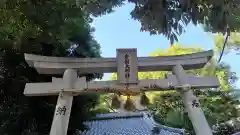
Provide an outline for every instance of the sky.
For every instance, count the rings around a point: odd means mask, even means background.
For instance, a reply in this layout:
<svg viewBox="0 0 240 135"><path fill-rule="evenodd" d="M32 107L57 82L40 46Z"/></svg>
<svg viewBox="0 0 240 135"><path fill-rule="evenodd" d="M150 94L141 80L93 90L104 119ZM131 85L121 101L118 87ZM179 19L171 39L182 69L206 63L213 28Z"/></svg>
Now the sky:
<svg viewBox="0 0 240 135"><path fill-rule="evenodd" d="M162 35L150 35L149 32L141 32L140 29L141 26L139 22L131 18L130 13L135 6L131 4L126 4L126 5L115 9L115 12L94 19L92 25L95 29L93 35L98 42L101 46L102 57L116 57L116 48L137 48L138 52L138 56L148 56L149 54L157 49L167 49L170 45L170 41ZM186 32L179 37L179 43L183 45L190 46L194 46L203 48L208 51L214 47L213 34L204 32L201 26L194 26L193 24L189 24L186 28ZM222 60L231 65L232 71L236 72L237 75L240 79L240 72L237 72L237 69L240 69L240 64L236 64L235 59L240 56L236 56L236 53L231 53L224 56ZM111 74L104 74L103 80L108 80ZM240 80L235 85L240 89Z"/></svg>

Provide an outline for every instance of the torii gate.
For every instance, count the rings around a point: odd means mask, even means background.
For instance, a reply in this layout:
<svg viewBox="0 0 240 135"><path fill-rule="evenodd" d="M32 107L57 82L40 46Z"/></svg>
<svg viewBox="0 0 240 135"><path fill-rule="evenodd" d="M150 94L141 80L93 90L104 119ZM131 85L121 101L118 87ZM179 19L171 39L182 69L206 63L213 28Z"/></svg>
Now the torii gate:
<svg viewBox="0 0 240 135"><path fill-rule="evenodd" d="M170 90L175 89L181 91L184 99L184 105L197 135L212 135L212 132L200 107L198 100L190 88L215 88L219 86L219 82L217 78L213 77L199 77L192 75L185 74L184 70L195 69L202 68L209 60L213 55L213 51L208 51L191 54L174 56L143 57L137 57L137 49L117 49L117 58L80 58L58 57L50 57L25 54L25 59L29 66L34 67L41 74L63 74L63 78L52 78L52 82L46 83L27 83L25 87L24 94L27 96L40 96L59 95L51 128L50 135L66 135L67 133L68 126L72 103L73 97L81 93L90 91L112 93L126 92L139 93L142 91L151 91ZM78 78L78 74L85 73L111 73L117 71L118 77L116 81L93 81L87 84L86 77ZM166 79L160 79L138 80L137 73L140 71L172 71L174 75L166 75Z"/></svg>

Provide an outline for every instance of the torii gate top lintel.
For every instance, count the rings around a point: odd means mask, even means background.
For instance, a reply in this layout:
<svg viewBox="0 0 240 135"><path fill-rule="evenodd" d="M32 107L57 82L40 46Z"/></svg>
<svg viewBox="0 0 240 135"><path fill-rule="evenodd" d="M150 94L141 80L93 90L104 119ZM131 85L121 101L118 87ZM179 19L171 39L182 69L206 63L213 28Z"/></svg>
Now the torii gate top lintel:
<svg viewBox="0 0 240 135"><path fill-rule="evenodd" d="M62 57L51 57L36 55L29 54L25 54L25 60L31 67L35 67L37 71L41 74L63 74L67 68L77 69L79 73L110 73L117 72L117 64L118 58L84 58ZM213 55L213 50L208 50L210 51L199 52L191 54L168 56L144 57L137 57L136 59L137 71L172 71L172 68L177 64L182 65L185 70L202 68L210 60ZM137 49L133 48L134 49L117 49L117 56L119 52L120 53L133 53L137 54Z"/></svg>

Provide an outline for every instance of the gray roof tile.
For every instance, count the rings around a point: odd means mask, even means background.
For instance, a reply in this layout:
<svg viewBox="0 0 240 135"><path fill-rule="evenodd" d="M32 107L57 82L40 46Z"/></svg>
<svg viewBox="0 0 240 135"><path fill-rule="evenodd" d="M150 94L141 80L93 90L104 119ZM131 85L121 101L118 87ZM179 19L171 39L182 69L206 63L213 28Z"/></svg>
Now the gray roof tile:
<svg viewBox="0 0 240 135"><path fill-rule="evenodd" d="M84 122L90 128L86 131L81 134L84 135L181 135L184 133L184 129L180 129L168 127L161 125L157 125L151 117L145 113L141 113L137 112L139 113L118 113L100 114L96 116L97 117L89 121ZM153 127L157 126L159 129L159 134L152 134Z"/></svg>

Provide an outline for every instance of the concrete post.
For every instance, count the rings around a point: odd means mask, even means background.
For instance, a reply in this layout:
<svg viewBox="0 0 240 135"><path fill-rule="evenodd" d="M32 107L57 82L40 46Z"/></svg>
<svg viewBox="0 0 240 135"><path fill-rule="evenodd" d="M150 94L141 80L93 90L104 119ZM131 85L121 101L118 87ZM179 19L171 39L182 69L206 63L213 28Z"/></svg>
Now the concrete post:
<svg viewBox="0 0 240 135"><path fill-rule="evenodd" d="M71 110L72 103L73 99L73 95L72 92L64 92L64 88L63 90L63 91L59 93L57 104L55 110L54 116L50 133L50 135L67 135L68 126ZM68 89L69 89L73 88L74 84L77 79L77 74L76 70L72 69L67 69L64 73L63 79L65 88Z"/></svg>
<svg viewBox="0 0 240 135"><path fill-rule="evenodd" d="M182 91L184 103L185 108L191 121L195 131L196 135L212 135L212 132L204 115L200 107L200 104L196 96L194 96L192 90L189 89L190 87L186 87L182 89L184 91ZM181 85L185 85L187 86L187 83L185 78L187 77L183 68L181 65L176 65L172 70L173 72L176 76L179 84Z"/></svg>

